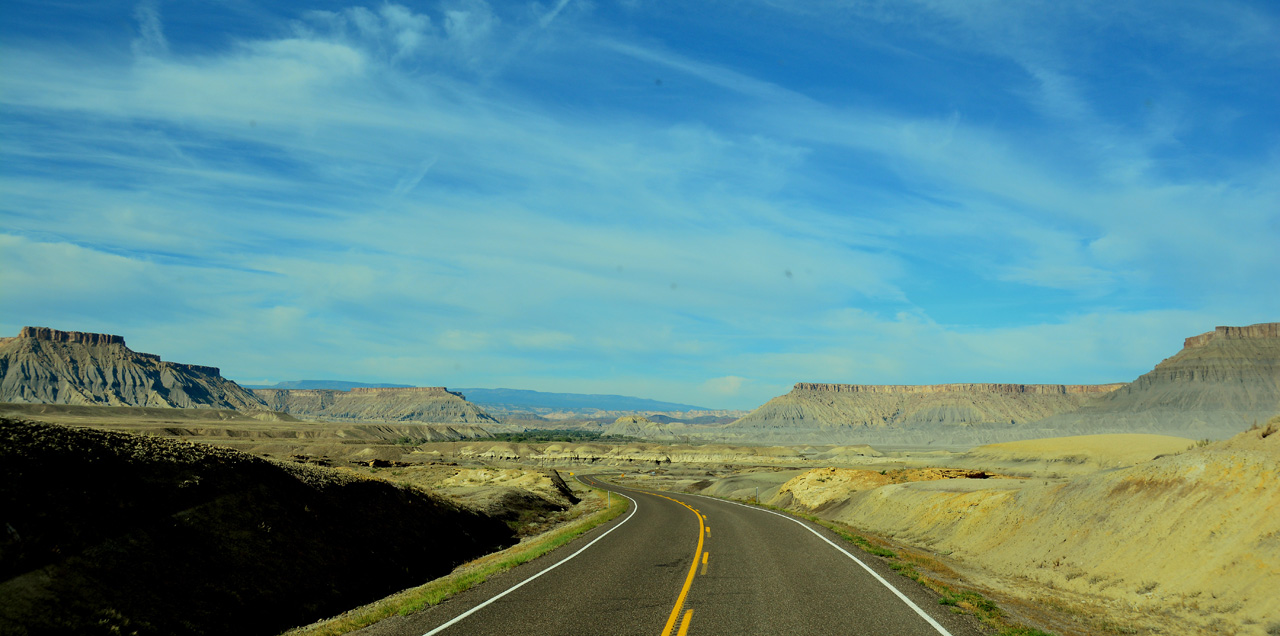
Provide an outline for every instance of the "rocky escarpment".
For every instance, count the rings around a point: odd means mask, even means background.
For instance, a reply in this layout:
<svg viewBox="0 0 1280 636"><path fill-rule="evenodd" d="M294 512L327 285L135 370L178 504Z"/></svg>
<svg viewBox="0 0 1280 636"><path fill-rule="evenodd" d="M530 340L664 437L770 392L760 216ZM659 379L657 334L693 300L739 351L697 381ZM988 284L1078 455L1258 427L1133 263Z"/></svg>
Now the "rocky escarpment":
<svg viewBox="0 0 1280 636"><path fill-rule="evenodd" d="M448 573L457 564L514 543L513 532L501 521L462 508L442 497L341 471L272 462L229 449L163 438L0 419L0 505L8 532L0 535L0 634L279 634L291 626L306 624Z"/></svg>
<svg viewBox="0 0 1280 636"><path fill-rule="evenodd" d="M222 377L219 368L163 361L157 355L137 352L127 348L123 337L116 335L60 331L43 327L24 327L17 337L0 340L0 401L22 403L75 404L191 408L260 409L266 407L261 400L246 389Z"/></svg>
<svg viewBox="0 0 1280 636"><path fill-rule="evenodd" d="M1235 434L1257 422L1263 422L1280 412L1280 323L1263 323L1241 327L1221 326L1212 331L1185 339L1183 349L1161 362L1151 371L1118 390L1102 397L1074 412L1057 415L1042 422L1046 426L1083 432L1133 432L1158 433L1188 437L1222 439Z"/></svg>
<svg viewBox="0 0 1280 636"><path fill-rule="evenodd" d="M1215 340L1223 340L1242 339L1257 340L1276 339L1280 338L1280 323L1260 323L1253 325L1239 327L1227 326L1217 326L1214 331L1186 338L1184 342L1184 349L1191 349L1202 347Z"/></svg>
<svg viewBox="0 0 1280 636"><path fill-rule="evenodd" d="M777 442L917 444L943 443L952 444L988 442L1034 436L1025 430L1026 425L1054 414L1074 410L1098 396L1117 390L1122 384L1088 385L965 384L913 385L862 385L798 383L790 393L776 398L722 429L726 438Z"/></svg>
<svg viewBox="0 0 1280 636"><path fill-rule="evenodd" d="M416 422L438 424L465 424L476 425L495 424L496 420L467 400L461 393L450 391L444 387L370 388L357 387L349 391L319 390L258 389L253 392L272 409L299 416L338 421L385 422Z"/></svg>

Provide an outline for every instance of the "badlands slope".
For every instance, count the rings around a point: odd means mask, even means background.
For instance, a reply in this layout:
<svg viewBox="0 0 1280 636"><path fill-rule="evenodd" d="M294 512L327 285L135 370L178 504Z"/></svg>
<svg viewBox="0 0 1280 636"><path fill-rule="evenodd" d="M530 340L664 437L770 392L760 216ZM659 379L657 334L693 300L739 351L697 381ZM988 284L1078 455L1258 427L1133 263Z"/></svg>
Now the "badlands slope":
<svg viewBox="0 0 1280 636"><path fill-rule="evenodd" d="M676 422L656 422L643 415L625 415L618 418L602 432L607 436L626 437L657 441L673 441L688 437L688 427L682 423Z"/></svg>
<svg viewBox="0 0 1280 636"><path fill-rule="evenodd" d="M357 387L348 391L260 389L254 390L255 394L273 409L298 416L337 421L386 422L415 422L439 424L463 424L481 426L498 422L459 393L450 391L444 387L373 388Z"/></svg>
<svg viewBox="0 0 1280 636"><path fill-rule="evenodd" d="M1130 466L1164 456L1182 452L1195 445L1192 439L1173 436L1142 434L1100 434L1026 440L986 445L972 449L947 462L948 466L995 470L1015 476L1049 476L1054 477L1083 474Z"/></svg>
<svg viewBox="0 0 1280 636"><path fill-rule="evenodd" d="M958 479L884 485L875 483L880 476L841 477L842 484L834 489L826 469L806 472L783 485L773 503L818 511L821 516L946 555L972 579L1016 595L1040 594L1083 601L1147 629L1168 629L1187 634L1273 634L1280 630L1280 599L1275 594L1280 579L1280 417L1263 427L1241 433L1231 439L1111 470L1103 470L1061 481L1006 479ZM1106 455L1099 440L1036 442L1052 453L1080 452ZM1122 463L1135 458L1119 439L1110 461ZM1009 453L1008 447L990 452Z"/></svg>
<svg viewBox="0 0 1280 636"><path fill-rule="evenodd" d="M1256 423L1265 422L1280 411L1280 323L1264 323L1241 327L1218 326L1216 330L1185 339L1183 349L1131 383L1072 412L1059 414L1037 424L1042 428L1074 431L1156 433L1198 438L1225 439Z"/></svg>

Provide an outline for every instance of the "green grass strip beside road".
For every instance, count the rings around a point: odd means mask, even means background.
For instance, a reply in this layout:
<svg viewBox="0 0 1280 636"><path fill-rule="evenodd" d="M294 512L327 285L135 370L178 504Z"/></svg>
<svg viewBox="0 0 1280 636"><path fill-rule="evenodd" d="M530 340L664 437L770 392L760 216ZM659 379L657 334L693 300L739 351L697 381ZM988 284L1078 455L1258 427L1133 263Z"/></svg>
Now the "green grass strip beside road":
<svg viewBox="0 0 1280 636"><path fill-rule="evenodd" d="M289 630L284 636L338 636L352 632L395 615L407 615L438 604L450 597L484 582L491 575L505 571L537 558L568 543L577 537L617 517L628 509L628 501L621 497L614 497L612 505L569 522L560 527L504 550L482 557L462 566L454 573L352 610L333 618L310 625ZM605 500L605 491L593 488L596 497Z"/></svg>

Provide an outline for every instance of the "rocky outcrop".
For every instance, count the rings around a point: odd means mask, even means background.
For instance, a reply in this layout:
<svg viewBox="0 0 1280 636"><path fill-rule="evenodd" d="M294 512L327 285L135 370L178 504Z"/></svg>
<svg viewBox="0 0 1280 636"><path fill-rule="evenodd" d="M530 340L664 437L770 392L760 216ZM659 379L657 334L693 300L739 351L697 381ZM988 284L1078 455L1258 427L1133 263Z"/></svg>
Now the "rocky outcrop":
<svg viewBox="0 0 1280 636"><path fill-rule="evenodd" d="M1114 392L1105 395L1073 412L1056 415L1042 423L1048 427L1068 430L1075 434L1102 432L1130 432L1159 433L1187 437L1220 439L1229 437L1257 422L1263 422L1280 412L1280 323L1263 323L1243 327L1219 326L1214 331L1187 338L1181 351L1159 363L1154 369Z"/></svg>
<svg viewBox="0 0 1280 636"><path fill-rule="evenodd" d="M1280 338L1280 323L1260 323L1252 325L1239 327L1225 326L1217 326L1214 331L1186 338L1184 342L1184 348L1188 349L1205 346L1212 340L1235 339L1275 339Z"/></svg>
<svg viewBox="0 0 1280 636"><path fill-rule="evenodd" d="M122 336L57 330L44 327L24 327L17 337L5 339L0 345L0 401L21 403L86 404L188 408L261 409L266 405L249 391L222 377L217 367L163 361L158 355L135 352L127 347Z"/></svg>
<svg viewBox="0 0 1280 636"><path fill-rule="evenodd" d="M255 389L254 393L271 409L297 416L337 421L384 422L415 422L437 424L465 424L481 426L498 422L460 394L443 387L382 388L357 387L348 391L326 390Z"/></svg>
<svg viewBox="0 0 1280 636"><path fill-rule="evenodd" d="M92 346L112 344L125 345L123 336L105 334L81 332L66 332L44 327L34 327L28 326L21 329L18 338L29 338L59 342L83 344Z"/></svg>
<svg viewBox="0 0 1280 636"><path fill-rule="evenodd" d="M620 416L602 432L604 436L625 437L654 441L687 441L691 439L704 437L709 433L713 433L720 428L713 426L691 425L680 420L654 421L643 415L633 414Z"/></svg>
<svg viewBox="0 0 1280 636"><path fill-rule="evenodd" d="M617 418L614 423L620 425L650 425L654 423L653 421L642 415L626 415Z"/></svg>

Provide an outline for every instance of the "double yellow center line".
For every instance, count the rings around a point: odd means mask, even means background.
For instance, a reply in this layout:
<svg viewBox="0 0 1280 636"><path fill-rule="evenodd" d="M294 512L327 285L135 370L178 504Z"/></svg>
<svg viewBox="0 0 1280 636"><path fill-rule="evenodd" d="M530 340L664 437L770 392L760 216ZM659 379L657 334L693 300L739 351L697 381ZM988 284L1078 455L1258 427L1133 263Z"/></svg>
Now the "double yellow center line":
<svg viewBox="0 0 1280 636"><path fill-rule="evenodd" d="M697 548L684 584L663 630L662 636L670 636L675 625L698 570L699 560L703 563L705 574L706 560L706 555L703 551L704 541L709 532L709 528L705 525L703 516L695 509L681 501L655 493L650 493L677 503L687 508L694 513L698 520L699 527ZM688 610L680 621L680 626L676 636L685 636L688 630L693 610Z"/></svg>

